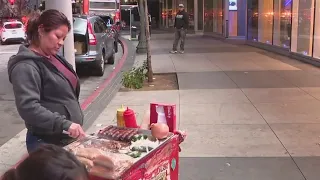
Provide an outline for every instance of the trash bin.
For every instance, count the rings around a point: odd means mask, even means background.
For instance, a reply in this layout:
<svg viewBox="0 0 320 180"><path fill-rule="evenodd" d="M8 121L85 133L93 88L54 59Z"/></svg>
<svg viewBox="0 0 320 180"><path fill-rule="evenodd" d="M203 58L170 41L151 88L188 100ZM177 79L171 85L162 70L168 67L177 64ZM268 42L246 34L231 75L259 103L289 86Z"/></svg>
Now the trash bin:
<svg viewBox="0 0 320 180"><path fill-rule="evenodd" d="M132 26L131 29L131 39L136 39L137 37L137 28L134 26Z"/></svg>

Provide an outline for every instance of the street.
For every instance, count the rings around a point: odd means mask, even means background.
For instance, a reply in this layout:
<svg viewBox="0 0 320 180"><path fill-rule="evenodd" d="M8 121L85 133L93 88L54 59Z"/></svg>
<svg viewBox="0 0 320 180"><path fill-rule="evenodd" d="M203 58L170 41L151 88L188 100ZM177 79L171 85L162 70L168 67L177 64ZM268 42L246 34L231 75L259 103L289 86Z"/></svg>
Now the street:
<svg viewBox="0 0 320 180"><path fill-rule="evenodd" d="M24 124L22 120L20 118L16 110L14 102L14 98L13 94L12 87L8 79L7 68L7 63L10 57L16 53L17 52L20 45L18 44L15 44L11 45L0 45L0 101L0 110L1 114L0 119L0 145L4 144L6 142L18 133L23 129L24 129Z"/></svg>

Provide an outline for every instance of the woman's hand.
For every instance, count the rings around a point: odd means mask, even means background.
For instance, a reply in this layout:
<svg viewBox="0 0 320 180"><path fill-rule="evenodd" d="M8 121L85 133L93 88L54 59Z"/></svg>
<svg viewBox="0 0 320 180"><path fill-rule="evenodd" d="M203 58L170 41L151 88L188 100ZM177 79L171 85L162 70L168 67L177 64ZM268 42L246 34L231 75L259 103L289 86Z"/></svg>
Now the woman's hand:
<svg viewBox="0 0 320 180"><path fill-rule="evenodd" d="M80 125L75 123L72 123L68 130L69 136L73 138L80 138L85 137L85 133Z"/></svg>

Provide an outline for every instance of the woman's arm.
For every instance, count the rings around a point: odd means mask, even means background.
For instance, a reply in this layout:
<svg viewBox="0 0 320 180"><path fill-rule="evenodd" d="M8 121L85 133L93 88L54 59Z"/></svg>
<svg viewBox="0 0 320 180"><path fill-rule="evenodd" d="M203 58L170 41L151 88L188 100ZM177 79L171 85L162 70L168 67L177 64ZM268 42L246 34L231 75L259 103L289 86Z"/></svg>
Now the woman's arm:
<svg viewBox="0 0 320 180"><path fill-rule="evenodd" d="M39 69L33 65L27 62L19 62L14 68L11 73L11 80L15 97L16 106L19 113L23 120L29 125L39 128L44 129L55 134L61 134L63 130L68 130L72 122L66 119L66 117L58 113L54 113L44 107L40 105L41 83L41 79Z"/></svg>

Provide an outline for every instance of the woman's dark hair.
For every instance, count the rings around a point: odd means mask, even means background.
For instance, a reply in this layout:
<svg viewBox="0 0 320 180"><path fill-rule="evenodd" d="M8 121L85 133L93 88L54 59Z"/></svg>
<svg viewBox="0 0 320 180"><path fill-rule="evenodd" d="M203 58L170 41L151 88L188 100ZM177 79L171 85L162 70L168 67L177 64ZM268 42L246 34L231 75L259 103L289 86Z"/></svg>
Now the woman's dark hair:
<svg viewBox="0 0 320 180"><path fill-rule="evenodd" d="M71 27L71 25L69 21L65 15L61 12L57 10L53 9L49 9L41 13L41 14L37 12L33 13L30 17L27 24L26 32L29 43L32 44L38 45L39 43L39 35L38 26L42 26L45 32L49 32L58 28L63 25L67 26L68 27L68 31L70 31Z"/></svg>
<svg viewBox="0 0 320 180"><path fill-rule="evenodd" d="M88 173L84 165L78 161L74 155L62 148L54 145L44 145L35 151L29 154L29 156L14 169L9 170L3 175L2 180L80 180L88 180Z"/></svg>

